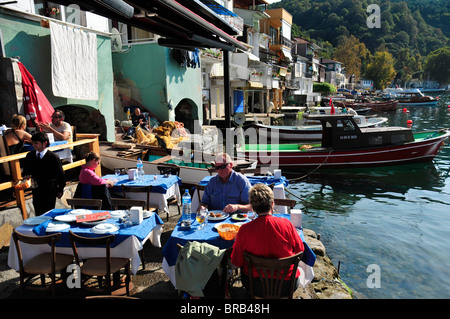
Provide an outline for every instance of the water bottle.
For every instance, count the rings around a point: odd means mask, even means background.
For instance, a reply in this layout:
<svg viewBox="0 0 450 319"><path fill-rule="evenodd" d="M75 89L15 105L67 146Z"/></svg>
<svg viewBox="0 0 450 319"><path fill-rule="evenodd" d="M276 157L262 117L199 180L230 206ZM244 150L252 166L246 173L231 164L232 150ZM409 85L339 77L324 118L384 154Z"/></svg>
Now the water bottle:
<svg viewBox="0 0 450 319"><path fill-rule="evenodd" d="M143 163L140 158L139 158L137 162L138 179L139 180L143 179L145 174L144 168L143 167Z"/></svg>
<svg viewBox="0 0 450 319"><path fill-rule="evenodd" d="M182 214L181 227L186 229L190 229L191 225L191 197L189 193L188 189L186 189L184 194L182 197Z"/></svg>

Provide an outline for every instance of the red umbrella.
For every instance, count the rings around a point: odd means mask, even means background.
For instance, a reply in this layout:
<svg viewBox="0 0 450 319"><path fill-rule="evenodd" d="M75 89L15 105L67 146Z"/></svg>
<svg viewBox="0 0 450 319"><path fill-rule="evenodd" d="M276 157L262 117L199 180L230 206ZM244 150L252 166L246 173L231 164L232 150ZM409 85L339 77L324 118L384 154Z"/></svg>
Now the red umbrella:
<svg viewBox="0 0 450 319"><path fill-rule="evenodd" d="M21 73L22 79L23 97L25 116L27 120L27 126L32 127L36 127L36 122L51 122L51 116L54 111L54 109L39 86L34 78L20 61L18 64Z"/></svg>

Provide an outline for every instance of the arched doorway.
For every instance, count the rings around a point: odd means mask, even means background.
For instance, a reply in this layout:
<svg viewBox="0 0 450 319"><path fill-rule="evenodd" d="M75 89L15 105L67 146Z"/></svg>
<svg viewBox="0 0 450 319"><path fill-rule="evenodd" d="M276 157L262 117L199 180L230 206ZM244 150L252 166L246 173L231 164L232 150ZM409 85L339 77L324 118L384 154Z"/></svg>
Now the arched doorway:
<svg viewBox="0 0 450 319"><path fill-rule="evenodd" d="M107 131L106 122L104 117L99 110L92 108L88 106L78 105L65 105L63 106L56 107L56 109L60 109L64 112L65 116L65 121L71 125L76 127L76 131L79 133L92 133L99 134L99 140L105 141L107 138Z"/></svg>
<svg viewBox="0 0 450 319"><path fill-rule="evenodd" d="M198 108L192 100L188 99L183 99L178 104L175 109L175 121L182 122L187 130L192 134L196 129L195 125L199 125L198 118L199 120L198 113Z"/></svg>

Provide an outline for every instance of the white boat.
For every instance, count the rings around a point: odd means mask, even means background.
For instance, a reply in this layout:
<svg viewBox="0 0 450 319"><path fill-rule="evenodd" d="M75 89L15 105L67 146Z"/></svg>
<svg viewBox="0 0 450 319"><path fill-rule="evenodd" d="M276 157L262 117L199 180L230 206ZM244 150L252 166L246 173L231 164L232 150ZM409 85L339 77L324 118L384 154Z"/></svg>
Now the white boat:
<svg viewBox="0 0 450 319"><path fill-rule="evenodd" d="M101 143L100 146L101 163L103 167L111 171L117 168L135 168L136 166L138 157L142 157L145 174L159 174L158 166L178 166L180 169L179 176L183 183L196 184L205 177L210 175L208 170L211 166L215 156L213 155L197 151L194 151L185 157L182 150L174 149L167 149L156 147L148 147L136 145L133 149L134 153L129 150L130 156L119 156L122 151L113 148L112 143ZM234 166L241 168L256 168L256 161L251 161L241 158L234 158Z"/></svg>
<svg viewBox="0 0 450 319"><path fill-rule="evenodd" d="M278 138L279 142L288 141L320 141L322 138L322 125L320 124L315 125L314 123L306 120L304 125L283 126L265 125L257 123L253 126L258 129L259 136L267 139L268 140ZM384 117L374 117L376 116L368 117L360 115L350 107L347 112L353 115L354 120L360 128L377 127L387 122L388 119ZM316 107L311 109L310 114L330 114L331 107ZM341 108L334 108L337 109L337 114L342 114Z"/></svg>

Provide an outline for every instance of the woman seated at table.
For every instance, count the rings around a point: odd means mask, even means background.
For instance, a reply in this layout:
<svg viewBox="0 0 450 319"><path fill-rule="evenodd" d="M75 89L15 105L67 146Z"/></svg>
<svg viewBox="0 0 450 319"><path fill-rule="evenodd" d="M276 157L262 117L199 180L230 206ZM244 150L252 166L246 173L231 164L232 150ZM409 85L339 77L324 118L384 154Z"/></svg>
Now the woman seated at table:
<svg viewBox="0 0 450 319"><path fill-rule="evenodd" d="M291 256L304 251L304 245L296 229L289 219L273 216L274 200L274 196L272 190L266 184L257 184L251 188L249 195L249 199L254 211L258 214L258 218L241 226L235 240L231 256L231 263L238 267L243 267L241 275L242 281L247 290L249 287L248 269L244 259L244 251L254 255L266 258L283 258ZM292 273L292 268L291 273L286 276L286 283L283 285L282 292L289 291L289 283ZM259 281L256 281L256 286L254 290L256 294L260 293L261 289ZM297 268L295 275L297 279L295 289L298 288L300 272ZM256 270L253 270L253 277L258 277Z"/></svg>
<svg viewBox="0 0 450 319"><path fill-rule="evenodd" d="M86 163L82 167L79 176L79 184L75 193L74 198L91 198L102 199L102 209L108 210L112 210L111 197L108 188L113 186L115 183L115 181L110 180L99 177L95 172L95 170L101 161L99 154L94 152L90 152L85 156Z"/></svg>
<svg viewBox="0 0 450 319"><path fill-rule="evenodd" d="M23 148L25 142L31 142L31 135L25 131L26 127L26 117L17 114L13 116L11 124L11 129L6 130L4 134L9 152L10 155L16 154L26 151Z"/></svg>

